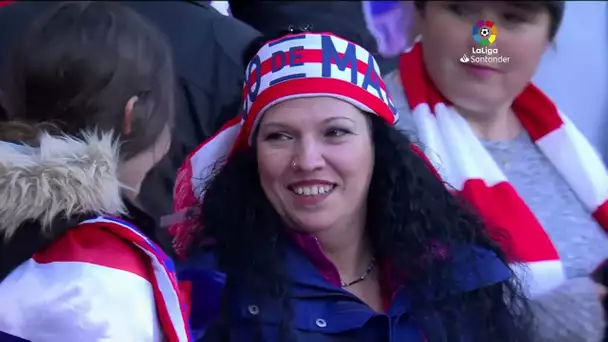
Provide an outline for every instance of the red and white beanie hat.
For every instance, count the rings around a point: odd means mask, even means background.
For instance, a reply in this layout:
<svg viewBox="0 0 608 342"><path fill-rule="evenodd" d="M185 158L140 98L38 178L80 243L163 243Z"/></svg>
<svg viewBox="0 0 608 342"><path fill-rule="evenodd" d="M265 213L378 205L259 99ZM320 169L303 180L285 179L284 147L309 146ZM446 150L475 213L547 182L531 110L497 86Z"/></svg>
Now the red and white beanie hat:
<svg viewBox="0 0 608 342"><path fill-rule="evenodd" d="M201 226L196 219L198 215L194 209L204 196L205 182L209 180L219 163L223 163L235 149L246 148L250 146L253 134L263 114L272 106L283 101L296 98L324 96L334 97L348 102L365 112L376 114L393 126L399 118L382 79L377 62L367 50L347 40L329 33L299 33L290 35L268 42L260 49L247 66L243 92L243 102L242 115L228 122L214 135L201 144L196 150L191 153L179 171L176 181L174 204L174 214L164 219L163 226L170 226L170 231L174 238L174 246L178 255L183 255L196 228Z"/></svg>

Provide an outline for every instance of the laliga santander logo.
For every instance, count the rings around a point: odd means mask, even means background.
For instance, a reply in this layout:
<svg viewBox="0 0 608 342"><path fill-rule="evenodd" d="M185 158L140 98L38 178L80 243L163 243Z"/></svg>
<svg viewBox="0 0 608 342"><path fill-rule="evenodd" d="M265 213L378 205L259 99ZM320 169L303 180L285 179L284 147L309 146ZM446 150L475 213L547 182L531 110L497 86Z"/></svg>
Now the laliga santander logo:
<svg viewBox="0 0 608 342"><path fill-rule="evenodd" d="M509 63L511 57L500 56L497 47L491 47L495 42L497 38L498 30L492 21L486 20L479 20L473 27L472 34L474 41L480 46L471 48L471 54L469 55L464 54L460 59L461 63L489 64L504 63Z"/></svg>
<svg viewBox="0 0 608 342"><path fill-rule="evenodd" d="M498 30L492 21L484 20L480 20L474 25L472 33L473 35L473 39L482 46L486 46L490 45L494 43L497 37Z"/></svg>

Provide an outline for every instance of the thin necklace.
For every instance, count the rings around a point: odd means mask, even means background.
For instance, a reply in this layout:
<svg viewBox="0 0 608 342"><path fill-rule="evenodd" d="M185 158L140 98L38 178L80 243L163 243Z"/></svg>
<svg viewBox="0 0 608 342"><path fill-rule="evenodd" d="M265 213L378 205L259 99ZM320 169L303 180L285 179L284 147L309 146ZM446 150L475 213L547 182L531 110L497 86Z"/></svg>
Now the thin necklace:
<svg viewBox="0 0 608 342"><path fill-rule="evenodd" d="M353 281L349 282L342 282L341 280L341 287L344 288L349 287L358 283L366 279L371 273L374 268L375 264L375 260L373 257L368 267L364 273L360 277Z"/></svg>

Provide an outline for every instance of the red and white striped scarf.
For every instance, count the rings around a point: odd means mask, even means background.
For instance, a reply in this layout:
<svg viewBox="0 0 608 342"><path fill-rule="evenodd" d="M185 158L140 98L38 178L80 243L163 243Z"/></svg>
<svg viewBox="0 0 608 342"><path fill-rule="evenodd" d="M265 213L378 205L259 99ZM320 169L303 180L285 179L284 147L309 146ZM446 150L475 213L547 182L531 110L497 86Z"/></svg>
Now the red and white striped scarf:
<svg viewBox="0 0 608 342"><path fill-rule="evenodd" d="M435 167L449 185L475 206L489 226L505 230L510 236L510 245L507 252L516 260L527 266L520 269L523 281L532 296L549 291L566 279L562 263L555 247L535 216L520 197L476 136L466 121L435 87L426 72L422 57L422 46L419 41L407 52L402 55L400 61L400 74L403 87L423 149ZM569 185L583 205L604 229L608 231L608 177L606 169L596 152L582 134L565 115L558 110L553 102L530 82L515 100L512 107L519 120L538 148L554 166ZM563 229L577 229L577 227L563 227Z"/></svg>

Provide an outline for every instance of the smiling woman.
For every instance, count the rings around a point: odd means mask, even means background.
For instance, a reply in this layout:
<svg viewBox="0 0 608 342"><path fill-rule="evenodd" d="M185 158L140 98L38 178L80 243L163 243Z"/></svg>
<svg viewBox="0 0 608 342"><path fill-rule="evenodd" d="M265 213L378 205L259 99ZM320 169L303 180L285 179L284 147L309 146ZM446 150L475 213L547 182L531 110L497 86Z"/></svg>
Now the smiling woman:
<svg viewBox="0 0 608 342"><path fill-rule="evenodd" d="M308 233L323 234L325 230L336 225L337 221L349 220L354 221L353 213L357 213L359 225L363 223L365 216L365 200L367 189L373 170L373 155L371 129L368 117L362 115L359 109L344 101L330 97L304 98L287 100L270 108L261 121L256 143L257 147L258 168L262 187L270 202L280 215L285 218L290 226ZM331 234L341 234L337 230Z"/></svg>
<svg viewBox="0 0 608 342"><path fill-rule="evenodd" d="M178 247L189 235L195 238L179 274L192 293L192 326L202 341L352 341L528 341L531 317L501 250L490 240L479 220L450 193L413 148L408 138L394 128L397 117L373 57L365 49L329 33L292 32L277 39L257 42L246 59L251 61L245 88L243 119L237 117L195 152L181 170L182 182L177 184L177 210L190 206L183 194L198 195L201 216L194 226L177 236ZM191 188L200 178L206 181L202 188Z"/></svg>

